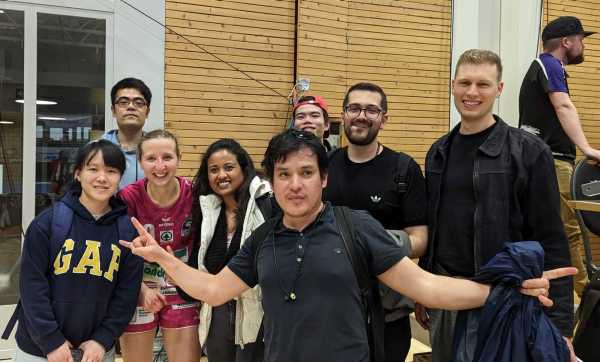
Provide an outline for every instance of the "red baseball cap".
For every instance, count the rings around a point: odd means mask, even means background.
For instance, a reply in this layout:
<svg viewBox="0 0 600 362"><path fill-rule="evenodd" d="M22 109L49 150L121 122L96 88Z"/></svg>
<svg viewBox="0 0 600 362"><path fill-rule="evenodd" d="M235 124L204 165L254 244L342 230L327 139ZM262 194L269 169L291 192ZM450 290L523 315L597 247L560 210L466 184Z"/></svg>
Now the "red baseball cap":
<svg viewBox="0 0 600 362"><path fill-rule="evenodd" d="M320 96L305 96L308 97L312 97L312 99L308 99L299 101L294 107L293 110L294 115L296 110L296 109L304 105L311 104L316 105L326 112L328 112L328 106L325 100Z"/></svg>

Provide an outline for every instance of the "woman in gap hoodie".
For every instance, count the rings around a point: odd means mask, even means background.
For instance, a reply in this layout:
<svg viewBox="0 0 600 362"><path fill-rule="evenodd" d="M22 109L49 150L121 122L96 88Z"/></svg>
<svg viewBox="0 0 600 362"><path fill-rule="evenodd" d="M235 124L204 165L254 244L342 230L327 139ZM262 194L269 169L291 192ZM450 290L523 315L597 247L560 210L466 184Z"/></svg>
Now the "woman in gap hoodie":
<svg viewBox="0 0 600 362"><path fill-rule="evenodd" d="M114 361L114 344L129 322L136 307L142 276L142 259L131 254L129 250L119 245L119 240L131 240L137 235L128 218L126 205L114 196L125 167L124 156L119 148L107 140L99 140L88 143L78 150L74 171L74 185L53 207L44 211L32 221L27 231L23 248L20 278L21 307L18 316L16 361L37 361L42 360L71 362L78 354L86 362Z"/></svg>

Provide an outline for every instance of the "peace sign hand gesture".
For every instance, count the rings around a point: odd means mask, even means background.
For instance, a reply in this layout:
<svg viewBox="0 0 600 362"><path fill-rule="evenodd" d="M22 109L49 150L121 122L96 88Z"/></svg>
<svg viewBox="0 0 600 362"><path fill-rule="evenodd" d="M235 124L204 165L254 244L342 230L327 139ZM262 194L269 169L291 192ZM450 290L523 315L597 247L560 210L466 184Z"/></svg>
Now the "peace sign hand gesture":
<svg viewBox="0 0 600 362"><path fill-rule="evenodd" d="M153 237L153 236L149 234L139 221L134 216L131 219L133 225L138 232L139 236L132 241L131 242L122 240L118 241L121 245L130 249L132 253L141 257L150 262L157 262L167 256L169 256L168 252L163 249Z"/></svg>

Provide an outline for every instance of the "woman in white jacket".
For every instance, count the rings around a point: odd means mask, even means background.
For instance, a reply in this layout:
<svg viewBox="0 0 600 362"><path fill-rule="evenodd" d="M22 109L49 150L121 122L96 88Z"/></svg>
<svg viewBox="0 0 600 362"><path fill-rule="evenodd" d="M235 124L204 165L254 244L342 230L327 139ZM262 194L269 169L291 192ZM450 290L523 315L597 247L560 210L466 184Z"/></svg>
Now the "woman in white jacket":
<svg viewBox="0 0 600 362"><path fill-rule="evenodd" d="M193 223L196 233L196 243L190 259L190 265L216 275L238 251L252 231L262 224L271 212L271 189L269 183L260 179L257 175L251 158L237 141L230 139L220 139L209 146L204 155L193 183L194 204L193 209ZM209 362L262 362L264 346L261 327L263 315L260 290L258 286L247 291L235 300L215 308L203 303L200 314L199 336L201 345L206 347ZM193 257L197 251L197 258Z"/></svg>

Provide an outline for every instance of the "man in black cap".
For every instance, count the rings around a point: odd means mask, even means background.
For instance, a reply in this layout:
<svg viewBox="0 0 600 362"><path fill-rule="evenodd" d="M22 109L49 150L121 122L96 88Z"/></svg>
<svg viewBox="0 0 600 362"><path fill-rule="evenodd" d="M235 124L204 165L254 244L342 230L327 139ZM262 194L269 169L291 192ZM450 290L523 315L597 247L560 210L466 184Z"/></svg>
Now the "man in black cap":
<svg viewBox="0 0 600 362"><path fill-rule="evenodd" d="M542 32L543 52L534 60L525 76L521 87L519 101L519 123L521 128L539 136L549 145L553 154L561 199L561 216L569 241L572 265L579 269L579 274L574 279L574 288L579 296L588 281L582 258L582 245L581 232L574 211L568 204L570 197L570 181L574 166L577 146L585 156L595 160L600 160L600 151L590 146L584 134L577 110L570 98L567 81L568 75L564 67L569 64L578 64L584 61L584 38L595 33L584 30L579 18L564 15L548 23Z"/></svg>

